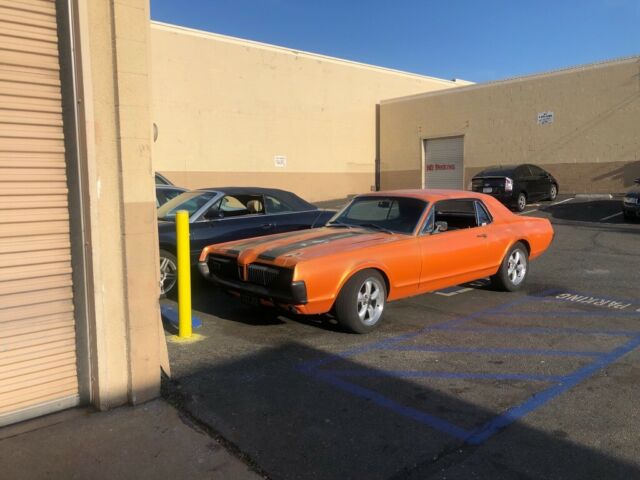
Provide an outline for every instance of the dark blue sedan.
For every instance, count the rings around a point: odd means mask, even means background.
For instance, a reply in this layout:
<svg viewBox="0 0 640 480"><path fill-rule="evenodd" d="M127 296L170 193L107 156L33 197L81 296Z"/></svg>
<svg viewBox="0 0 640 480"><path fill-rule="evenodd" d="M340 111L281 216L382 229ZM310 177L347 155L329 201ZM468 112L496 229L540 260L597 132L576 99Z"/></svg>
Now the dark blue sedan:
<svg viewBox="0 0 640 480"><path fill-rule="evenodd" d="M183 193L167 202L158 209L158 218L160 253L161 293L166 295L175 287L177 266L176 257L175 213L180 210L188 210L190 217L191 263L195 264L202 249L207 245L252 237L319 227L323 226L336 212L329 210L321 210L292 193L283 190L252 187L227 187L195 190Z"/></svg>

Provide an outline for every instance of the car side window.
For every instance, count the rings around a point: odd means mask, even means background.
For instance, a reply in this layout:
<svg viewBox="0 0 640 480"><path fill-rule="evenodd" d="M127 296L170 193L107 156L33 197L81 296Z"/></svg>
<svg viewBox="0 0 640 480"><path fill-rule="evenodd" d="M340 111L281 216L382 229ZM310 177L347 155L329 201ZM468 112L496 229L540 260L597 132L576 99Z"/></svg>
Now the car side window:
<svg viewBox="0 0 640 480"><path fill-rule="evenodd" d="M265 214L263 197L259 195L225 195L221 200L211 207L205 216L207 219L222 218L229 218L247 215L258 214Z"/></svg>
<svg viewBox="0 0 640 480"><path fill-rule="evenodd" d="M446 229L439 232L465 229L479 227L476 207L477 201L473 199L456 199L454 200L443 200L436 203L433 208L433 223L432 234L436 231L435 226L440 222L446 223Z"/></svg>
<svg viewBox="0 0 640 480"><path fill-rule="evenodd" d="M291 212L294 210L288 204L281 200L275 197L269 195L265 195L264 199L265 201L266 213L270 214L275 213L282 213Z"/></svg>
<svg viewBox="0 0 640 480"><path fill-rule="evenodd" d="M545 176L546 174L546 172L537 166L531 165L530 168L534 176Z"/></svg>
<svg viewBox="0 0 640 480"><path fill-rule="evenodd" d="M420 232L420 235L424 235L432 233L434 229L434 208L431 208L429 212L422 228Z"/></svg>
<svg viewBox="0 0 640 480"><path fill-rule="evenodd" d="M476 210L477 226L485 226L491 223L492 219L486 208L482 202L476 200L475 204Z"/></svg>
<svg viewBox="0 0 640 480"><path fill-rule="evenodd" d="M520 167L520 172L519 176L522 177L530 177L534 174L531 169L528 165L524 165Z"/></svg>

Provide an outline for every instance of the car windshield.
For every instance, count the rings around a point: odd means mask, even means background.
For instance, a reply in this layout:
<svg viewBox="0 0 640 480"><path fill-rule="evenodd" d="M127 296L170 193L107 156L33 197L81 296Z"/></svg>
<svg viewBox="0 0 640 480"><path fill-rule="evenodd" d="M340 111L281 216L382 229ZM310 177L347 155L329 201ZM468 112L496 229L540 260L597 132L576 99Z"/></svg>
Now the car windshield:
<svg viewBox="0 0 640 480"><path fill-rule="evenodd" d="M422 214L428 203L422 200L404 197L366 196L355 199L328 222L327 226L359 226L372 229L407 234L412 234L415 229Z"/></svg>
<svg viewBox="0 0 640 480"><path fill-rule="evenodd" d="M218 194L215 192L208 192L194 191L192 192L185 192L175 197L163 205L158 210L158 219L163 220L174 220L177 211L184 210L188 211L190 217L192 215Z"/></svg>

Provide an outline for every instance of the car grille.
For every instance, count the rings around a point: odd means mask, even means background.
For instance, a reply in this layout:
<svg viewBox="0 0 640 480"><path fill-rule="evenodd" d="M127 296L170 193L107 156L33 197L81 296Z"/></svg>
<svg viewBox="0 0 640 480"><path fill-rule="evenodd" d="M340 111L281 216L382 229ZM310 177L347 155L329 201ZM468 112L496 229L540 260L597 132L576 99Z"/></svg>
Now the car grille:
<svg viewBox="0 0 640 480"><path fill-rule="evenodd" d="M223 279L235 281L245 281L249 283L266 287L279 291L284 291L290 288L293 277L293 270L254 263L247 266L245 280L242 267L237 265L237 259L224 256L213 255L208 258L208 265L211 273Z"/></svg>
<svg viewBox="0 0 640 480"><path fill-rule="evenodd" d="M247 268L247 282L253 283L265 286L273 286L277 283L280 273L280 269L258 264L250 264Z"/></svg>
<svg viewBox="0 0 640 480"><path fill-rule="evenodd" d="M240 280L240 277L236 259L223 256L213 255L208 258L208 265L211 273L221 278L231 280Z"/></svg>

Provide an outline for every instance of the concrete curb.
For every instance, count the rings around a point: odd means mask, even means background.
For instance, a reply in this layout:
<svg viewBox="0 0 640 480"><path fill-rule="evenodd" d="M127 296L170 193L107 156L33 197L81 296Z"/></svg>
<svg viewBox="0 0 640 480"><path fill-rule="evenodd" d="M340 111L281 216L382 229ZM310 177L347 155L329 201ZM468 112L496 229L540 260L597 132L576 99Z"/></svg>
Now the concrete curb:
<svg viewBox="0 0 640 480"><path fill-rule="evenodd" d="M591 194L576 194L575 197L577 199L612 199L614 195L610 194L602 194L595 193Z"/></svg>

